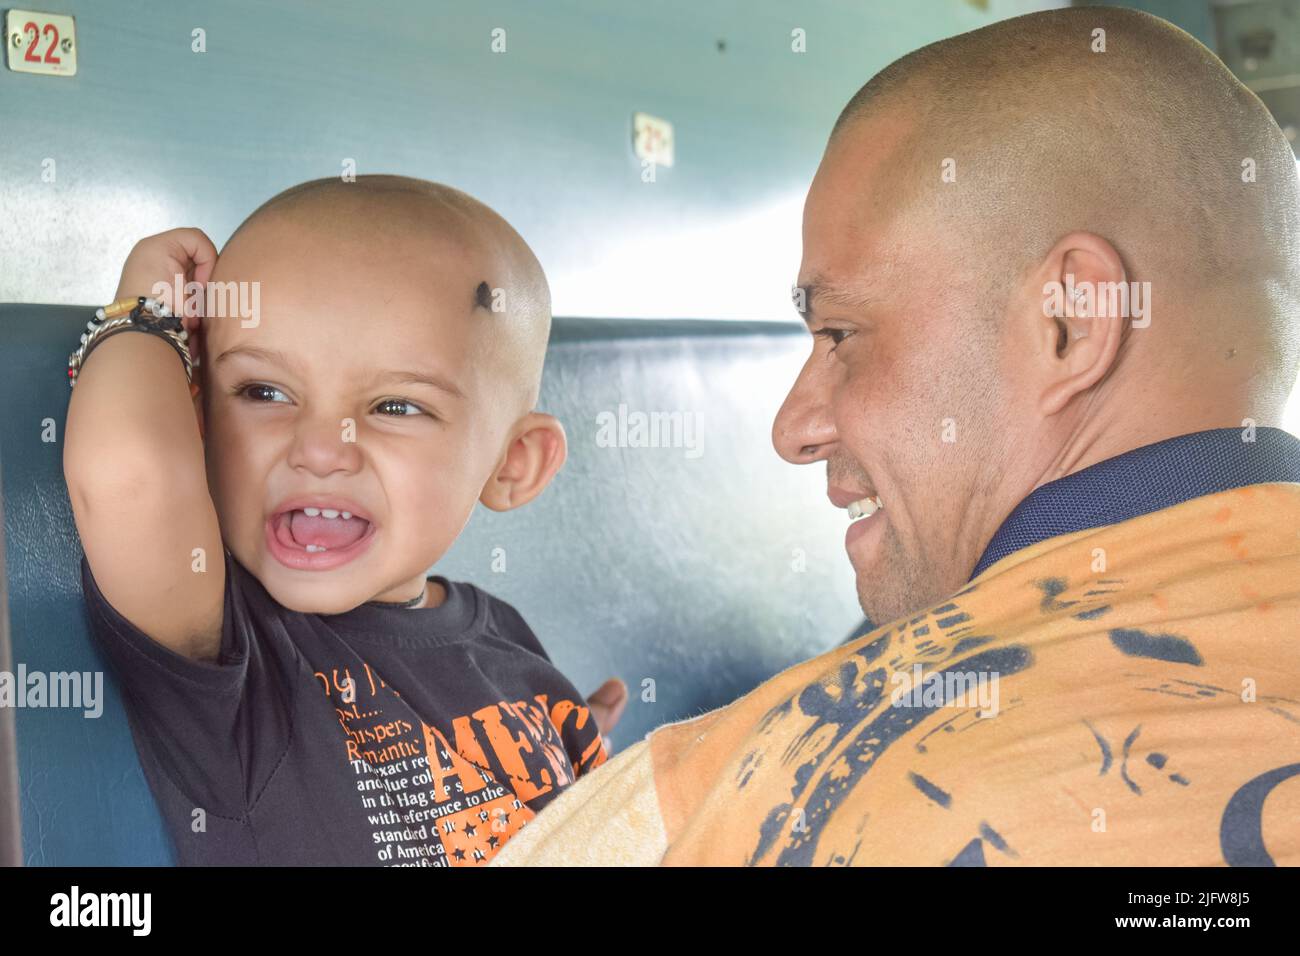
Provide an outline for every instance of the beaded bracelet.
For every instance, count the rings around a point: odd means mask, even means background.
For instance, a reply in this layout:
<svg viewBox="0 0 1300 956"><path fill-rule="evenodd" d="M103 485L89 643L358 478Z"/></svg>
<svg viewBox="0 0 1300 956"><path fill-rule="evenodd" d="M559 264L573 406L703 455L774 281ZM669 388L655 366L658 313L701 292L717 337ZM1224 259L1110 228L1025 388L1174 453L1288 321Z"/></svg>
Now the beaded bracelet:
<svg viewBox="0 0 1300 956"><path fill-rule="evenodd" d="M173 315L165 304L151 298L140 297L120 300L97 310L93 319L88 322L86 332L82 333L79 348L70 355L68 361L69 387L75 387L77 378L93 348L107 338L122 331L138 331L162 337L174 347L183 361L186 376L193 392L193 361L188 348L188 334L179 318Z"/></svg>

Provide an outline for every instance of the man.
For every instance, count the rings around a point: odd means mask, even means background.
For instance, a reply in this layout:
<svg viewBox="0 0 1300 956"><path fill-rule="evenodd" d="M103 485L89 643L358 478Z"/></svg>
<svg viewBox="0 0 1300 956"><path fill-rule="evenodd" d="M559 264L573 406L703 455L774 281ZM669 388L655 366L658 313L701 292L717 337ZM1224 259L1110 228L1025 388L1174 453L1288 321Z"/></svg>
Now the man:
<svg viewBox="0 0 1300 956"><path fill-rule="evenodd" d="M791 463L826 462L831 501L858 516L845 537L864 611L883 627L776 677L727 708L658 730L559 799L501 855L504 863L827 864L1300 864L1300 441L1275 427L1300 362L1300 185L1288 143L1260 103L1197 41L1157 18L1119 8L1068 8L1016 18L912 52L876 76L851 101L836 125L806 203L799 295L815 344L773 427L775 447Z"/></svg>

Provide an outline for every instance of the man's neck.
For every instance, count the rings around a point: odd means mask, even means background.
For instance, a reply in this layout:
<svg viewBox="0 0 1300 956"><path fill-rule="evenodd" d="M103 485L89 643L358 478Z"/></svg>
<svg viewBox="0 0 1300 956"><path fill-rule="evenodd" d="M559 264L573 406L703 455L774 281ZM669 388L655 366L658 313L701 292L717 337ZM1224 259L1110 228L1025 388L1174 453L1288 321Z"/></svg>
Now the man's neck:
<svg viewBox="0 0 1300 956"><path fill-rule="evenodd" d="M1137 448L1182 435L1220 428L1244 429L1248 419L1257 427L1274 426L1278 424L1270 413L1264 418L1253 418L1243 410L1244 406L1233 402L1206 408L1204 400L1184 404L1178 399L1164 399L1161 403L1176 411L1177 415L1161 415L1159 409L1150 409L1149 415L1140 398L1134 398L1130 407L1123 415L1092 414L1069 436L1031 490Z"/></svg>

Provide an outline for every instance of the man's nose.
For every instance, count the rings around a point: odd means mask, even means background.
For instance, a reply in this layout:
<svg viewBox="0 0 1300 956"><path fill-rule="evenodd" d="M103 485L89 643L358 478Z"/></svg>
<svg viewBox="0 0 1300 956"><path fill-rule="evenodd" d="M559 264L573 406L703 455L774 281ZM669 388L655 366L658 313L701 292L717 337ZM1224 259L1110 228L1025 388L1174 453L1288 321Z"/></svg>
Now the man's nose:
<svg viewBox="0 0 1300 956"><path fill-rule="evenodd" d="M773 425L772 438L775 449L786 461L796 464L806 464L825 459L838 441L829 403L830 385L825 373L812 366L817 356L812 356L805 364L777 415Z"/></svg>
<svg viewBox="0 0 1300 956"><path fill-rule="evenodd" d="M300 416L288 457L288 464L294 469L304 469L321 478L338 471L353 472L360 466L361 455L356 442L357 427L353 420L326 414Z"/></svg>

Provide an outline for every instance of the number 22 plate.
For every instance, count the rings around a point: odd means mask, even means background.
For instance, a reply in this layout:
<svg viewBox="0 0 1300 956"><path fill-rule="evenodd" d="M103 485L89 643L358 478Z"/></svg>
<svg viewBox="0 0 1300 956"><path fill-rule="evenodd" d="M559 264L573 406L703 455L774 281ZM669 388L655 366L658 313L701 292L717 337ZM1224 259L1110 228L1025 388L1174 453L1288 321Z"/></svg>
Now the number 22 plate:
<svg viewBox="0 0 1300 956"><path fill-rule="evenodd" d="M77 69L74 17L19 10L8 10L5 16L4 44L9 68L14 71L65 76L74 76Z"/></svg>

